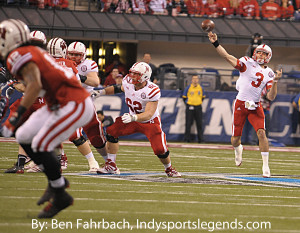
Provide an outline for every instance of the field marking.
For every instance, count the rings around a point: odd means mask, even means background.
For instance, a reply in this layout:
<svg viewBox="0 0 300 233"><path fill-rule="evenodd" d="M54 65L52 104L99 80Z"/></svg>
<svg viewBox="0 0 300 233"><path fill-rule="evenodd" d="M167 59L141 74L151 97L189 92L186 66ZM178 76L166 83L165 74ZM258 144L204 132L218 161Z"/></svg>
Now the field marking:
<svg viewBox="0 0 300 233"><path fill-rule="evenodd" d="M210 149L229 150L233 150L233 148L230 144L225 145L219 144L220 145L210 144L199 144L195 143L195 144L179 142L169 142L167 147L182 148L205 149ZM147 147L151 147L150 143L148 142L128 141L123 141L119 142L119 145L124 146L130 146ZM300 152L300 148L294 147L270 147L269 151L284 152ZM258 146L250 146L244 145L244 150L256 151L260 150ZM16 142L15 138L6 138L0 137L0 142ZM65 141L64 144L73 144L73 143L69 141Z"/></svg>
<svg viewBox="0 0 300 233"><path fill-rule="evenodd" d="M285 187L300 187L300 180L290 176L280 177L263 178L256 175L235 174L217 173L206 173L186 172L182 172L183 178L166 178L164 173L160 172L132 171L130 172L124 172L118 175L110 174L104 174L80 173L65 173L65 175L82 176L111 179L118 180L125 180L143 182L154 182L177 183L182 183L205 184L217 184L246 185L262 186Z"/></svg>
<svg viewBox="0 0 300 233"><path fill-rule="evenodd" d="M224 205L251 206L265 206L270 207L270 203L249 203L241 202L243 203L233 202L214 202L216 201L211 202L201 201L175 200L164 200L142 199L131 199L101 198L83 198L78 197L77 196L76 201L102 201L106 203L111 202L133 202L143 203L141 202L150 203L157 203L178 204L188 204L192 205L197 204L218 205ZM18 196L2 196L0 195L1 198L10 199L37 199L40 197L36 197L32 196L30 197ZM291 205L285 204L272 204L272 207L291 208L300 208L300 205L296 205L292 204Z"/></svg>
<svg viewBox="0 0 300 233"><path fill-rule="evenodd" d="M194 193L179 191L175 193L170 192L168 195L170 196L175 195L180 195L193 197L194 196L208 196L235 197L241 197L262 198L267 198L286 199L299 199L299 197L293 196L281 196L261 195L250 195L230 194L215 194L203 192L204 193ZM113 190L103 190L99 189L95 190L79 189L73 188L69 191L75 192L79 192L100 193L114 193L117 191ZM165 194L165 191L149 191L129 190L121 190L122 193L146 194ZM40 191L42 192L46 189L34 188L15 188L16 190L23 191Z"/></svg>

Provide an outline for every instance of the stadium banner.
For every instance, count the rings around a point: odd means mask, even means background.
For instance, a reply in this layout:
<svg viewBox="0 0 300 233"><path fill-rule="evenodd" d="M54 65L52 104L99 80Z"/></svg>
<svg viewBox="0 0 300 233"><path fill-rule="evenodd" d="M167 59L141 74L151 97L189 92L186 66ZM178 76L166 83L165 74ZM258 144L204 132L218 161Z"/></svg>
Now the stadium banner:
<svg viewBox="0 0 300 233"><path fill-rule="evenodd" d="M238 92L206 92L206 98L203 102L203 126L204 142L214 142L229 143L231 135L232 109L232 105L237 93ZM287 145L300 145L300 126L298 123L298 112L292 106L292 101L295 95L278 95L271 105L270 112L271 119L269 137L277 142ZM185 129L185 105L181 97L183 91L171 90L161 90L162 96L159 103L159 109L162 122L163 130L166 134L168 141L183 141ZM129 111L124 99L124 93L110 96L101 96L95 100L95 105L97 110L103 110L105 115L110 115L115 118ZM246 143L250 142L252 126L246 121L241 142ZM148 139L144 135L138 134L122 137L127 139L144 140ZM21 97L21 94L16 91L10 100L11 105L16 99ZM196 138L196 126L194 122L191 132ZM2 93L5 95L5 89ZM7 116L1 121L4 122L4 121Z"/></svg>
<svg viewBox="0 0 300 233"><path fill-rule="evenodd" d="M230 142L231 135L232 131L231 127L232 119L232 105L237 93L235 92L206 92L206 98L203 102L203 133L205 142L221 142L226 143ZM271 105L270 112L271 119L269 137L277 142L289 145L300 145L300 128L297 124L297 113L292 106L293 95L278 95ZM167 136L167 141L183 141L185 129L185 105L181 97L183 91L169 90L161 90L162 95L159 104L159 109L161 117L163 129ZM105 115L110 115L115 118L129 111L124 99L124 93L111 96L102 96L95 100L95 105L97 110L103 110ZM250 131L252 127L247 121L243 133L242 142L246 143L250 141ZM121 138L143 140L148 139L143 135L139 134L135 134ZM192 133L196 138L196 123L192 127Z"/></svg>

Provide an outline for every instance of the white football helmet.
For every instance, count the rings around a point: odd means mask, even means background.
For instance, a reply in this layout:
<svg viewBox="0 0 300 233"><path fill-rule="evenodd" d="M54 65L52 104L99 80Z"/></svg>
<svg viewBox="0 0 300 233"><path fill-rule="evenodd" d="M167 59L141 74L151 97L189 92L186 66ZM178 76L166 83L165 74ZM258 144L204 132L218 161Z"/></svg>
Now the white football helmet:
<svg viewBox="0 0 300 233"><path fill-rule="evenodd" d="M45 46L47 42L47 41L46 37L44 33L40 31L32 31L30 34L30 39L33 40L39 41L43 43Z"/></svg>
<svg viewBox="0 0 300 233"><path fill-rule="evenodd" d="M2 59L5 59L9 52L30 40L30 31L28 27L25 23L20 20L14 19L10 19L0 22L0 55Z"/></svg>
<svg viewBox="0 0 300 233"><path fill-rule="evenodd" d="M260 64L270 63L269 62L272 56L272 52L271 48L267 45L266 44L262 44L258 46L256 46L258 47L254 50L252 58ZM267 55L265 59L260 59L258 58L256 53L258 52L259 51L266 53Z"/></svg>
<svg viewBox="0 0 300 233"><path fill-rule="evenodd" d="M48 42L47 46L47 50L50 54L52 56L55 58L66 58L67 52L67 45L65 41L61 38L53 38Z"/></svg>
<svg viewBox="0 0 300 233"><path fill-rule="evenodd" d="M135 84L138 82L141 83L150 79L152 73L152 69L151 68L147 63L143 62L137 62L130 68L129 73L129 77L130 75L130 73L136 73L140 74L140 78L136 80L136 82L133 81L132 83Z"/></svg>
<svg viewBox="0 0 300 233"><path fill-rule="evenodd" d="M83 43L79 42L75 41L77 42L73 42L68 46L67 53L68 59L75 61L78 64L82 62L86 59L86 47ZM80 55L80 57L74 57L74 55Z"/></svg>

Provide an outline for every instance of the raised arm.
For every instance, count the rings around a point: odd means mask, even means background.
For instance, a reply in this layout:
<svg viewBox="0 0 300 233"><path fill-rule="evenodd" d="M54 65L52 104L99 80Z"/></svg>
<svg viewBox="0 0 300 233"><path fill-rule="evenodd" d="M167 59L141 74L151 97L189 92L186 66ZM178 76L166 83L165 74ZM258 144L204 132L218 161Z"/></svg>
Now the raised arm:
<svg viewBox="0 0 300 233"><path fill-rule="evenodd" d="M282 77L282 68L279 72L279 70L276 70L276 73L274 78L272 87L271 88L267 94L267 98L271 101L272 101L276 98L277 94L277 84L278 80Z"/></svg>
<svg viewBox="0 0 300 233"><path fill-rule="evenodd" d="M208 35L208 37L212 44L215 46L216 50L221 57L222 57L234 67L238 66L237 65L237 58L227 53L227 51L219 44L217 36L215 33L209 32Z"/></svg>

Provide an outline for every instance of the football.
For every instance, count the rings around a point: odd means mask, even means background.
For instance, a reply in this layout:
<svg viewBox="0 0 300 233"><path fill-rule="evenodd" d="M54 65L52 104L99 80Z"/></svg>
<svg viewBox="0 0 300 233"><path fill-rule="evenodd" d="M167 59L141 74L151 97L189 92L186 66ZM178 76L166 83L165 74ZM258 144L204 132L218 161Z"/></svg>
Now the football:
<svg viewBox="0 0 300 233"><path fill-rule="evenodd" d="M202 30L205 32L209 32L213 30L215 26L215 25L213 21L209 19L207 19L203 21L201 25Z"/></svg>

